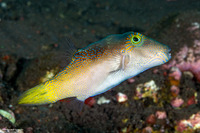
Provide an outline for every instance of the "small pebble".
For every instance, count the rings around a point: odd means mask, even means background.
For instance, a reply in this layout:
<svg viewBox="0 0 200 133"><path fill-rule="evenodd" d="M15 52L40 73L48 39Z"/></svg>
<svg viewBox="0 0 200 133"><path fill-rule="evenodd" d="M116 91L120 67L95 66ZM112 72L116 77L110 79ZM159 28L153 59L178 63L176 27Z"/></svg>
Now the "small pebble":
<svg viewBox="0 0 200 133"><path fill-rule="evenodd" d="M177 108L181 106L184 102L184 100L180 98L176 98L171 101L171 105L175 108Z"/></svg>
<svg viewBox="0 0 200 133"><path fill-rule="evenodd" d="M190 97L187 101L187 106L189 106L193 104L197 104L197 100L195 96Z"/></svg>
<svg viewBox="0 0 200 133"><path fill-rule="evenodd" d="M128 99L128 97L124 94L120 92L119 92L116 97L117 97L117 101L120 103L126 102Z"/></svg>
<svg viewBox="0 0 200 133"><path fill-rule="evenodd" d="M149 115L146 119L146 121L148 124L152 124L152 125L156 123L156 116L153 114Z"/></svg>
<svg viewBox="0 0 200 133"><path fill-rule="evenodd" d="M174 85L172 85L170 89L172 95L176 97L179 93L180 91L179 87L178 87Z"/></svg>
<svg viewBox="0 0 200 133"><path fill-rule="evenodd" d="M169 75L169 77L174 77L175 80L180 80L182 75L182 73L179 68L175 67L172 67L170 71L171 71Z"/></svg>
<svg viewBox="0 0 200 133"><path fill-rule="evenodd" d="M90 97L86 99L84 103L87 105L91 107L95 104L96 104L96 101L94 97Z"/></svg>
<svg viewBox="0 0 200 133"><path fill-rule="evenodd" d="M153 72L155 74L156 74L160 71L158 69L154 69Z"/></svg>
<svg viewBox="0 0 200 133"><path fill-rule="evenodd" d="M135 79L131 78L127 80L129 84L131 84L135 82Z"/></svg>
<svg viewBox="0 0 200 133"><path fill-rule="evenodd" d="M106 104L110 103L110 100L105 98L103 95L102 97L101 97L98 99L97 104L101 105L102 104Z"/></svg>
<svg viewBox="0 0 200 133"><path fill-rule="evenodd" d="M148 126L144 128L142 133L152 133L153 131L152 127Z"/></svg>
<svg viewBox="0 0 200 133"><path fill-rule="evenodd" d="M183 74L191 79L195 76L189 71L184 71Z"/></svg>
<svg viewBox="0 0 200 133"><path fill-rule="evenodd" d="M156 114L157 119L166 119L167 117L166 112L164 111L157 111Z"/></svg>

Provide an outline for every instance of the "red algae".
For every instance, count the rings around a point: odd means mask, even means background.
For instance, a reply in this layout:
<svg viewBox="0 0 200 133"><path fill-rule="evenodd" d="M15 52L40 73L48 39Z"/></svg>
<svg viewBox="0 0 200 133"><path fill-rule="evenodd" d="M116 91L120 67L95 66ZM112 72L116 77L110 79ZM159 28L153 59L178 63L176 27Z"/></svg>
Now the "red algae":
<svg viewBox="0 0 200 133"><path fill-rule="evenodd" d="M196 97L197 94L195 92L194 96L190 97L187 101L187 106L189 106L193 104L197 104L198 101Z"/></svg>
<svg viewBox="0 0 200 133"><path fill-rule="evenodd" d="M181 72L188 71L192 72L192 73L199 83L200 81L200 40L194 40L194 43L193 47L184 46L175 56L173 60L169 62L169 64L162 65L164 69L169 69L173 72L169 74L170 77L174 77L174 79L179 80L180 80L181 76Z"/></svg>
<svg viewBox="0 0 200 133"><path fill-rule="evenodd" d="M84 103L87 105L91 107L95 104L96 104L96 101L94 97L90 97L86 99Z"/></svg>
<svg viewBox="0 0 200 133"><path fill-rule="evenodd" d="M180 132L187 131L193 131L197 129L200 129L200 113L195 113L197 114L192 114L194 115L190 116L190 118L186 120L186 119L178 121L177 123L177 127L176 130Z"/></svg>

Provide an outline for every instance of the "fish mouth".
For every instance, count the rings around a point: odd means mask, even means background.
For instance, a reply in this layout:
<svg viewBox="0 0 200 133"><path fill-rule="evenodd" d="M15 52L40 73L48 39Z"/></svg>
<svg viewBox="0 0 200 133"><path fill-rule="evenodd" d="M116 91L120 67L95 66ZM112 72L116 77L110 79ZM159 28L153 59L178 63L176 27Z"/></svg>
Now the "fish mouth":
<svg viewBox="0 0 200 133"><path fill-rule="evenodd" d="M166 54L168 58L168 60L171 59L171 55L170 51L171 53L171 48L168 48L168 52Z"/></svg>
<svg viewBox="0 0 200 133"><path fill-rule="evenodd" d="M168 62L171 58L171 53L170 52L171 50L168 46L167 48L163 54L162 58L163 56L163 63L164 63Z"/></svg>
<svg viewBox="0 0 200 133"><path fill-rule="evenodd" d="M172 59L171 58L171 53L168 53L168 60Z"/></svg>

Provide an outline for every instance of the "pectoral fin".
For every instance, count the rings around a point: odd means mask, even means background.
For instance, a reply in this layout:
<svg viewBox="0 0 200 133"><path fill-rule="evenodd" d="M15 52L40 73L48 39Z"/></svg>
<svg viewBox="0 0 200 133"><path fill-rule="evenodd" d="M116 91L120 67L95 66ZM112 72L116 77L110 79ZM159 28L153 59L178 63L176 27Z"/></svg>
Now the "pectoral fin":
<svg viewBox="0 0 200 133"><path fill-rule="evenodd" d="M120 65L122 70L124 70L127 65L128 64L130 59L128 55L122 55L121 64L122 65Z"/></svg>
<svg viewBox="0 0 200 133"><path fill-rule="evenodd" d="M116 72L122 70L123 72L126 68L127 64L128 64L130 59L129 55L120 55L116 57L112 60L113 61L109 63L111 64L113 69L110 73Z"/></svg>

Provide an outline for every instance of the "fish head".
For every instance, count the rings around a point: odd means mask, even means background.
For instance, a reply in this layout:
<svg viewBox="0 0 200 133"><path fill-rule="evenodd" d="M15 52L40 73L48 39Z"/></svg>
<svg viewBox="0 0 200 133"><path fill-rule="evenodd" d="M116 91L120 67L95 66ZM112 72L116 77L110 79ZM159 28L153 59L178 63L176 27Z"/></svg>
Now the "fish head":
<svg viewBox="0 0 200 133"><path fill-rule="evenodd" d="M123 34L124 38L124 43L123 45L125 46L123 50L125 50L123 52L129 56L129 61L127 65L127 70L130 70L130 75L131 73L131 71L135 70L136 71L134 74L134 75L146 70L152 67L160 65L165 63L169 61L171 57L170 49L168 46L158 42L139 33L135 32L130 32Z"/></svg>

